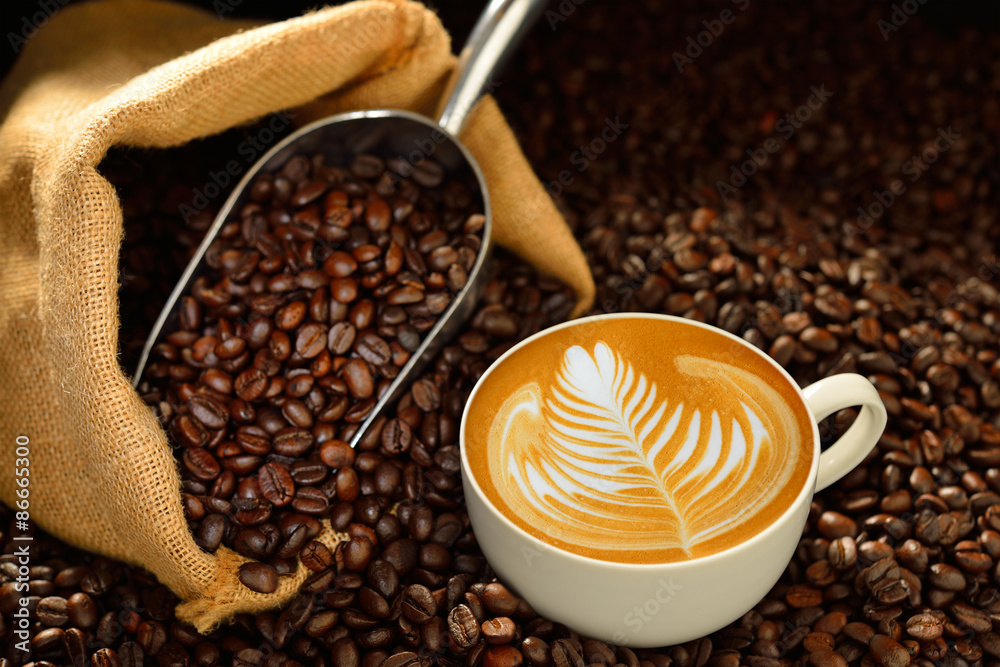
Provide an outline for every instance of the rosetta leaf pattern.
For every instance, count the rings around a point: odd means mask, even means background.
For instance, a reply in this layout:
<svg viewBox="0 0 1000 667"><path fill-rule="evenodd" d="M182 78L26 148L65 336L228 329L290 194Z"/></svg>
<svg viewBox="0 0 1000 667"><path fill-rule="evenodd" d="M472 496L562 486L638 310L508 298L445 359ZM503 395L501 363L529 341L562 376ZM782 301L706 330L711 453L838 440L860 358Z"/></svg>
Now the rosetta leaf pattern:
<svg viewBox="0 0 1000 667"><path fill-rule="evenodd" d="M577 345L566 350L555 384L546 392L533 382L506 401L497 415L505 423L501 439L501 470L494 470L494 482L509 495L518 495L529 523L550 522L562 540L584 544L602 540L625 548L674 548L690 556L697 545L730 530L772 499L785 466L768 446L774 429L733 381L734 369L710 362L687 374L692 382L702 382L707 391L728 390L745 399L736 402L738 409L702 409L675 399L636 369L601 341L591 351ZM734 513L732 501L742 491L742 511Z"/></svg>

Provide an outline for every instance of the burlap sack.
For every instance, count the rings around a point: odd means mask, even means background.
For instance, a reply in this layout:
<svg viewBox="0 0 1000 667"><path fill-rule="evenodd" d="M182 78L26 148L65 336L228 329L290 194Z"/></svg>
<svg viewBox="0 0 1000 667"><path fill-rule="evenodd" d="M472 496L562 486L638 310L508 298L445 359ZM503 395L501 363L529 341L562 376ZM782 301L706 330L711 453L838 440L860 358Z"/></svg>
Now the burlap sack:
<svg viewBox="0 0 1000 667"><path fill-rule="evenodd" d="M435 15L420 4L403 0L365 0L264 27L219 21L216 16L172 4L122 0L79 4L61 10L30 40L0 91L0 379L0 498L13 505L15 437L30 438L30 519L67 542L147 568L185 601L177 615L203 631L240 612L256 612L288 601L308 572L303 566L272 595L255 594L237 583L236 572L244 558L224 548L212 556L197 548L183 518L179 475L165 433L134 391L117 363L118 334L117 267L123 233L122 212L112 186L94 169L111 146L171 147L221 131L281 109L299 108L301 118L357 108L396 107L431 113L453 63L449 37ZM531 171L493 100L483 101L462 136L485 171L494 207L496 240L573 286L579 296L577 314L589 307L594 290L586 263L570 232ZM338 537L327 530L321 539L333 545Z"/></svg>

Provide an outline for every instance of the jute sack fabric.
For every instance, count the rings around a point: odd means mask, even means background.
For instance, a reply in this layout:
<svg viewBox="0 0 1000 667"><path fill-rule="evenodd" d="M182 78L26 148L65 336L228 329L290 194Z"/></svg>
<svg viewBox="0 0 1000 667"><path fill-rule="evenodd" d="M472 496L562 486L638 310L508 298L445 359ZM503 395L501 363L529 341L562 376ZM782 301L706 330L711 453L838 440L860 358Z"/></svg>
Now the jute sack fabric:
<svg viewBox="0 0 1000 667"><path fill-rule="evenodd" d="M95 170L111 146L169 147L214 134L282 109L296 109L303 119L344 110L392 107L432 114L453 62L449 37L435 15L420 4L403 0L365 0L264 26L219 21L216 16L168 3L120 0L78 4L61 10L30 40L0 91L0 436L0 498L11 506L15 503L14 467L15 437L26 436L30 443L30 520L71 544L145 567L184 600L177 615L203 632L238 613L260 611L288 601L308 572L302 565L270 596L251 592L237 582L237 571L244 558L224 548L210 555L197 548L183 518L179 474L164 431L130 385L117 360L118 334L117 268L123 235L122 210L112 186ZM482 166L491 191L497 241L574 287L578 295L577 314L589 307L594 289L586 263L568 228L531 171L495 103L487 97L476 110L462 137ZM339 538L327 527L320 539L333 546Z"/></svg>

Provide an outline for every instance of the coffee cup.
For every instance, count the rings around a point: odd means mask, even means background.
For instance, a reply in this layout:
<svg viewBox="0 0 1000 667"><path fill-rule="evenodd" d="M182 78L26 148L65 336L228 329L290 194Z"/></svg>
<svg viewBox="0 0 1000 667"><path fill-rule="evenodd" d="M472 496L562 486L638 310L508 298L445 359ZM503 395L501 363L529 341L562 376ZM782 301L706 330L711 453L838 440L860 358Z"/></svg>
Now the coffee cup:
<svg viewBox="0 0 1000 667"><path fill-rule="evenodd" d="M472 391L461 424L461 466L468 512L481 549L500 579L542 614L586 636L637 648L681 643L714 632L751 610L777 582L798 545L814 493L831 485L863 461L882 435L887 414L875 388L862 375L842 374L824 378L803 389L767 354L729 332L697 322L663 315L633 313L586 317L544 330L508 350L485 373ZM851 427L822 451L819 424L838 410L861 406Z"/></svg>

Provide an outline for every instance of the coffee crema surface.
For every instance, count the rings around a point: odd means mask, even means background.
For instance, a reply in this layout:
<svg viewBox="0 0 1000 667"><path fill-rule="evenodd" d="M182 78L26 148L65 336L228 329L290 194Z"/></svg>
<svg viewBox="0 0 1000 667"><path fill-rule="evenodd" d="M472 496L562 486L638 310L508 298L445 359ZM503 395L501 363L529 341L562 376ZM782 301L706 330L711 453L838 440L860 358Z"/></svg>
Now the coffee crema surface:
<svg viewBox="0 0 1000 667"><path fill-rule="evenodd" d="M471 471L493 505L515 524L546 543L583 556L621 563L660 563L700 558L742 543L767 527L790 506L808 479L813 457L812 418L796 396L797 388L771 364L724 335L698 327L659 319L638 317L578 323L535 339L492 368L467 408L465 442Z"/></svg>

